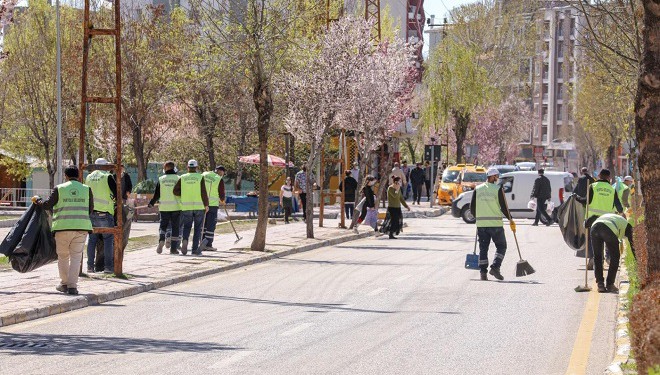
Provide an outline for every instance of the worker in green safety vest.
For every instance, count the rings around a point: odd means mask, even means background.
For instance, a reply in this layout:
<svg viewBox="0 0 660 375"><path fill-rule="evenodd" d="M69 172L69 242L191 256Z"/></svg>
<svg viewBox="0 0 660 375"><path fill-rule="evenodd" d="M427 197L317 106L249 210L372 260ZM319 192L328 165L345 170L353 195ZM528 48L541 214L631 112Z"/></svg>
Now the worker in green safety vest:
<svg viewBox="0 0 660 375"><path fill-rule="evenodd" d="M176 173L176 164L172 161L168 161L164 164L163 171L164 175L160 176L154 192L154 194L147 207L153 207L159 201L160 226L159 224L159 243L156 250L160 255L165 244L168 228L171 228L170 247L170 254L179 254L178 249L181 239L180 234L181 198L174 195L174 188L180 178Z"/></svg>
<svg viewBox="0 0 660 375"><path fill-rule="evenodd" d="M32 197L32 202L41 205L46 209L53 212L52 230L54 234L58 259L58 269L61 283L55 289L59 291L71 295L78 295L77 283L82 260L86 237L92 230L92 223L89 215L94 211L93 194L91 189L78 181L79 173L77 166L70 165L65 168L64 173L66 182L55 187L46 201L37 196Z"/></svg>
<svg viewBox="0 0 660 375"><path fill-rule="evenodd" d="M507 208L504 192L501 185L497 184L499 177L499 171L494 168L489 168L487 172L487 181L476 188L472 197L470 208L472 215L476 218L477 232L480 251L479 256L479 263L481 280L488 280L487 273L489 273L497 279L503 280L500 270L501 265L506 252L507 245L503 227L502 214L509 219L511 230L515 232L516 227ZM496 247L496 254L489 272L488 271L488 250L492 239Z"/></svg>
<svg viewBox="0 0 660 375"><path fill-rule="evenodd" d="M607 292L614 293L618 293L618 289L615 285L616 276L620 260L619 241L625 237L628 239L633 256L635 256L635 252L633 242L633 228L624 216L613 214L603 214L595 220L591 227L590 234L590 241L593 245L594 257L594 268L595 276L598 287L598 292L603 293ZM611 256L606 282L603 277L603 250L605 244Z"/></svg>
<svg viewBox="0 0 660 375"><path fill-rule="evenodd" d="M201 255L201 250L199 247L205 215L209 208L209 200L206 188L202 174L197 172L198 164L196 160L192 159L188 161L188 173L180 176L173 190L174 195L180 197L182 209L181 218L183 228L181 253L186 256L189 237L194 224L193 243L191 251L195 255Z"/></svg>
<svg viewBox="0 0 660 375"><path fill-rule="evenodd" d="M111 228L115 226L114 216L115 212L116 182L112 174L107 171L99 170L95 170L86 177L85 182L91 189L94 196L94 210L91 217L93 227ZM104 268L104 274L112 274L114 271L114 236L110 233L103 234L94 234L90 235L87 248L87 272L91 273L95 272L94 265L97 244L99 237L103 240ZM95 160L95 165L109 165L108 161L102 157Z"/></svg>
<svg viewBox="0 0 660 375"><path fill-rule="evenodd" d="M610 184L611 172L607 169L602 169L598 177L597 181L589 185L588 195L590 199L586 202L586 196L584 199L578 198L586 203L585 218L585 227L589 229L595 220L602 215L610 213L623 213L623 209L616 190ZM593 248L590 241L588 252L589 260L587 268L591 270L594 267Z"/></svg>
<svg viewBox="0 0 660 375"><path fill-rule="evenodd" d="M212 245L216 228L219 205L225 203L225 187L223 178L226 171L223 165L219 165L215 167L215 171L207 171L202 174L206 187L206 189L209 194L209 207L204 221L205 225L202 242L200 246L202 251L218 251Z"/></svg>

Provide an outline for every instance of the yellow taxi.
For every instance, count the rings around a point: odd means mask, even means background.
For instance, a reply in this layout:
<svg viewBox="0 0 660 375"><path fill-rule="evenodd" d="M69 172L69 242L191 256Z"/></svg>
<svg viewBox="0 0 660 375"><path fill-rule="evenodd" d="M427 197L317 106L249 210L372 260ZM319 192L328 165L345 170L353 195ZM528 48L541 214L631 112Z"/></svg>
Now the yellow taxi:
<svg viewBox="0 0 660 375"><path fill-rule="evenodd" d="M445 169L442 174L441 181L435 186L438 186L437 192L438 202L441 205L448 205L460 194L459 189L459 178L462 171L468 166L474 166L470 164L459 164L454 166L450 166Z"/></svg>
<svg viewBox="0 0 660 375"><path fill-rule="evenodd" d="M460 174L458 183L460 184L459 190L460 190L459 194L464 192L473 190L480 184L487 181L487 171L484 167L471 165L466 167Z"/></svg>

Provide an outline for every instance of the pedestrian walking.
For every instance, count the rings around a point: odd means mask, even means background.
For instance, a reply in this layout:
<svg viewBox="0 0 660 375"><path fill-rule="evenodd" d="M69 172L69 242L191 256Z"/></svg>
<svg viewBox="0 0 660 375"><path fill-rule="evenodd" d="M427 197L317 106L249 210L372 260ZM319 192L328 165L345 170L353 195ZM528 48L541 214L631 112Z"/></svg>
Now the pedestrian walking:
<svg viewBox="0 0 660 375"><path fill-rule="evenodd" d="M544 176L544 169L538 169L538 176L534 183L530 198L536 198L537 202L536 212L536 216L532 226L538 226L538 223L542 216L546 219L546 226L551 226L554 220L547 213L547 200L551 199L552 194L550 180Z"/></svg>
<svg viewBox="0 0 660 375"><path fill-rule="evenodd" d="M411 170L410 175L410 181L412 188L413 197L412 204L415 204L415 201L419 206L422 193L422 188L424 184L425 178L425 173L421 163L416 163L416 167Z"/></svg>
<svg viewBox="0 0 660 375"><path fill-rule="evenodd" d="M90 217L93 227L110 228L115 226L115 221L114 216L115 212L116 180L109 171L95 170L86 177L85 184L90 187L93 194L94 204L94 209ZM103 242L104 268L104 274L112 274L114 271L114 237L112 233L106 233L102 234L94 234L90 235L87 247L87 269L88 273L95 273L94 263L96 252L96 247L99 237ZM109 165L108 161L103 158L99 158L95 160L95 165Z"/></svg>
<svg viewBox="0 0 660 375"><path fill-rule="evenodd" d="M431 191L432 187L433 171L429 161L426 161L425 164L424 168L425 174L425 181L424 181L426 192L427 197L427 201L431 202L431 196L432 192Z"/></svg>
<svg viewBox="0 0 660 375"><path fill-rule="evenodd" d="M291 216L293 205L293 187L291 183L291 178L287 176L285 182L281 187L279 196L280 202L280 206L284 209L284 213L285 225L290 223L289 219Z"/></svg>
<svg viewBox="0 0 660 375"><path fill-rule="evenodd" d="M619 241L624 239L625 236L628 239L633 256L635 256L635 252L633 242L633 227L624 217L614 214L603 214L594 221L590 231L590 241L593 245L594 259L594 272L599 293L618 293L618 289L615 285L616 276L618 269L620 260ZM605 244L611 257L609 265L606 283L603 274L603 254Z"/></svg>
<svg viewBox="0 0 660 375"><path fill-rule="evenodd" d="M586 199L587 189L589 185L595 182L595 180L588 172L588 167L581 167L581 177L578 179L574 193L578 196Z"/></svg>
<svg viewBox="0 0 660 375"><path fill-rule="evenodd" d="M53 212L51 228L54 234L58 259L58 270L60 278L60 283L55 290L72 295L78 295L77 285L85 243L87 235L92 232L92 223L90 216L94 210L93 195L91 188L79 182L79 171L76 166L70 165L65 168L64 173L66 182L55 187L46 201L37 196L32 197L32 202L40 205L44 208Z"/></svg>
<svg viewBox="0 0 660 375"><path fill-rule="evenodd" d="M409 199L412 188L411 183L410 176L410 172L413 170L408 165L407 161L405 159L402 163L401 169L407 182L404 186L403 184L404 199Z"/></svg>
<svg viewBox="0 0 660 375"><path fill-rule="evenodd" d="M226 170L223 165L216 166L214 171L209 171L202 173L204 180L205 186L209 196L209 208L205 215L203 232L204 230L203 238L200 247L202 251L217 251L217 248L212 247L217 223L218 212L220 204L224 204L226 197L224 181L223 180Z"/></svg>
<svg viewBox="0 0 660 375"><path fill-rule="evenodd" d="M171 228L170 245L170 254L179 254L178 249L181 241L180 232L181 206L181 198L174 195L174 188L180 178L176 173L176 167L174 161L168 161L164 164L163 171L163 175L159 177L153 197L149 202L148 207L153 207L159 201L159 213L160 217L159 230L159 243L156 251L158 254L162 253L163 246L165 246L166 236L169 228Z"/></svg>
<svg viewBox="0 0 660 375"><path fill-rule="evenodd" d="M209 202L208 195L202 174L197 172L198 164L196 160L192 159L188 161L188 173L180 176L173 189L173 194L181 198L181 220L183 225L181 254L186 256L188 249L189 236L194 224L193 241L191 251L193 255L201 255L201 250L199 247L202 230L202 226L206 212L209 210Z"/></svg>
<svg viewBox="0 0 660 375"><path fill-rule="evenodd" d="M306 211L307 203L306 196L307 198L307 188L306 184L308 179L312 180L311 181L313 186L317 185L316 184L313 176L310 172L308 175L306 165L302 165L300 171L296 174L294 184L295 190L298 194L300 198L302 208L303 216L303 220L306 221L307 219L307 215Z"/></svg>
<svg viewBox="0 0 660 375"><path fill-rule="evenodd" d="M363 223L368 213L368 210L375 210L375 194L373 188L376 182L376 178L372 176L367 176L363 185L361 192L363 196L364 202L359 210L360 214L358 219L353 229L355 233L358 233L358 226Z"/></svg>
<svg viewBox="0 0 660 375"><path fill-rule="evenodd" d="M632 176L625 176L621 182L617 182L616 190L621 202L624 209L626 210L631 207L630 197L631 193L634 193L634 181Z"/></svg>
<svg viewBox="0 0 660 375"><path fill-rule="evenodd" d="M357 181L352 177L352 172L349 170L345 170L345 179L339 183L338 189L341 193L345 188L344 195L344 203L345 215L348 220L352 219L354 210L356 195L356 191L358 187Z"/></svg>
<svg viewBox="0 0 660 375"><path fill-rule="evenodd" d="M388 204L388 211L390 218L389 239L396 239L395 234L398 235L402 228L402 216L401 204L410 212L410 208L407 204L401 192L401 186L402 180L397 176L393 176L392 183L388 188L387 192Z"/></svg>
<svg viewBox="0 0 660 375"><path fill-rule="evenodd" d="M507 244L502 221L502 215L509 219L511 230L515 232L516 227L507 208L505 195L502 186L497 184L499 177L499 171L494 168L489 168L487 172L487 182L477 186L472 197L470 208L472 214L476 219L478 241L480 250L479 257L480 276L481 280L488 280L488 273L499 280L503 280L500 270L507 248ZM496 250L496 254L488 272L488 252L491 241L495 244Z"/></svg>
<svg viewBox="0 0 660 375"><path fill-rule="evenodd" d="M393 177L399 177L401 181L400 180L399 186L400 184L402 194L405 193L403 189L404 186L407 186L408 180L404 173L403 172L400 168L399 162L395 162L392 170L389 176L390 181L392 181Z"/></svg>

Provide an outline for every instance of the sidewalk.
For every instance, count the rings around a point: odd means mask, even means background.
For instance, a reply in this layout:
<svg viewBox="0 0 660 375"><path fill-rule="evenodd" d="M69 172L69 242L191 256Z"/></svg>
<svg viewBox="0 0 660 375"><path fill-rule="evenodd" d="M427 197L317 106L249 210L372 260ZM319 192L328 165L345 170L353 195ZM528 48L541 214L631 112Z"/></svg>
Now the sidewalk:
<svg viewBox="0 0 660 375"><path fill-rule="evenodd" d="M27 274L20 274L12 270L0 271L0 294L2 301L0 308L0 327L49 316L121 298L197 278L284 256L367 237L374 233L370 230L362 230L360 234L344 229L336 228L340 220L332 219L325 219L323 228L318 228L318 220L314 221L315 239L306 239L305 224L301 221L286 225L279 221L275 225L269 224L267 235L265 252L252 252L249 248L254 236L254 230L239 232L243 239L235 244L236 236L232 234L217 235L213 245L218 248L218 252L204 252L202 256L192 256L169 255L169 249L163 249L163 254L157 254L154 246L125 253L123 270L128 279L120 279L96 273L86 277L80 277L78 288L81 294L77 296L71 296L54 291L59 282L57 263L52 263ZM412 213L416 217L440 216L443 210L416 207Z"/></svg>

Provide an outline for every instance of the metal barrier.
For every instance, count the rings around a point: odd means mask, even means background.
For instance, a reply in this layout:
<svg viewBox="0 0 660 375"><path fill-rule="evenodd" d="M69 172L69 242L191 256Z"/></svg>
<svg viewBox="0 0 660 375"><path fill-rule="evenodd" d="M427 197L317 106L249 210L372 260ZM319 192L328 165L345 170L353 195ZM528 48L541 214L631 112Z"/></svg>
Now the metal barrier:
<svg viewBox="0 0 660 375"><path fill-rule="evenodd" d="M37 195L44 199L48 198L51 193L51 189L36 189L14 188L0 188L0 207L26 207L30 205L32 196Z"/></svg>

